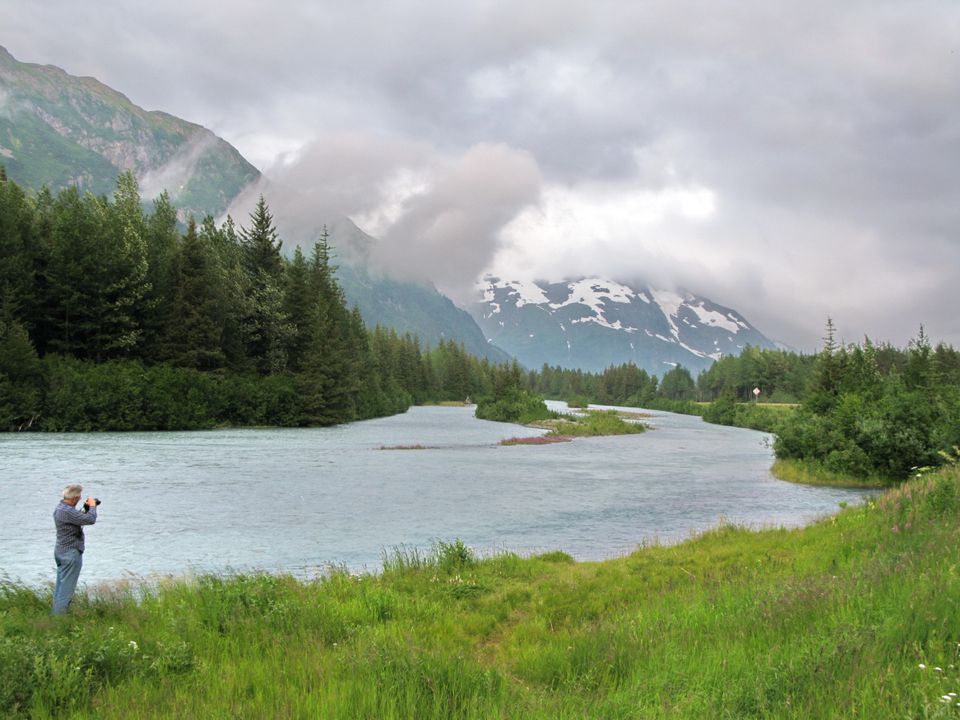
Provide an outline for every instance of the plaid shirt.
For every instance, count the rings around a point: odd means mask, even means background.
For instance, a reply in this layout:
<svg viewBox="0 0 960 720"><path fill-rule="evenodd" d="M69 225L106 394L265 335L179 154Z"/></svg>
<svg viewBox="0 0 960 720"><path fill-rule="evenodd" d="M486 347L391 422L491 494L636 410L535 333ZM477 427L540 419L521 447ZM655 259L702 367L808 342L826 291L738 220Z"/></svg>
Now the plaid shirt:
<svg viewBox="0 0 960 720"><path fill-rule="evenodd" d="M77 549L82 553L84 549L84 535L82 526L95 524L97 517L96 506L91 507L87 513L61 500L53 514L57 535L56 539L55 552L70 549Z"/></svg>

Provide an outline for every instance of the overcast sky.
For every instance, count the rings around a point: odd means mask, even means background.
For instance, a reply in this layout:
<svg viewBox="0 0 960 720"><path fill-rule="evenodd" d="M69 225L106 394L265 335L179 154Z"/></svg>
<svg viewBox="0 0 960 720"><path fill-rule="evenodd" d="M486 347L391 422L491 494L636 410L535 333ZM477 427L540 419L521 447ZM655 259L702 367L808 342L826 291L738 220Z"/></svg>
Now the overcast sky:
<svg viewBox="0 0 960 720"><path fill-rule="evenodd" d="M56 64L74 75L93 75L147 109L160 109L204 125L231 143L278 184L297 186L321 214L344 212L383 241L386 258L408 273L427 268L439 285L459 299L477 273L552 279L593 274L687 288L738 310L769 336L808 351L819 347L828 314L848 342L870 337L903 345L923 323L929 336L960 346L960 7L958 0L619 2L600 0L469 0L457 2L291 0L113 1L5 0L0 5L0 40L20 61Z"/></svg>

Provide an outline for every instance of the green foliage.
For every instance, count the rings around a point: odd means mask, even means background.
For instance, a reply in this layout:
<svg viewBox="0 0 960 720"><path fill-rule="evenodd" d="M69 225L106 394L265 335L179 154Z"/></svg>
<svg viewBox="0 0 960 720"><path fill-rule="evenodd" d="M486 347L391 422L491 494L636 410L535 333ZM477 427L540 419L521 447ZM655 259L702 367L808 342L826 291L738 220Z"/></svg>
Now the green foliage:
<svg viewBox="0 0 960 720"><path fill-rule="evenodd" d="M551 424L551 434L566 436L580 436L587 437L632 434L638 434L646 431L647 427L641 423L625 421L616 410L608 410L604 411L592 410L579 417L568 415L561 415L559 419Z"/></svg>
<svg viewBox="0 0 960 720"><path fill-rule="evenodd" d="M518 365L514 364L494 372L492 389L490 394L477 400L476 418L503 422L527 424L555 416L546 406L542 398L523 386L523 377Z"/></svg>
<svg viewBox="0 0 960 720"><path fill-rule="evenodd" d="M734 401L730 395L720 398L706 406L701 413L704 421L716 424L748 428L773 433L779 432L781 425L793 412L793 407L773 406L765 405L754 402L739 403Z"/></svg>
<svg viewBox="0 0 960 720"><path fill-rule="evenodd" d="M43 369L26 330L13 316L10 302L0 308L0 430L30 429L40 412L41 400L40 388L43 382Z"/></svg>
<svg viewBox="0 0 960 720"><path fill-rule="evenodd" d="M477 561L474 551L466 545L459 538L450 543L440 540L436 541L434 549L437 564L440 569L449 574L465 570L475 565Z"/></svg>
<svg viewBox="0 0 960 720"><path fill-rule="evenodd" d="M678 366L665 373L660 383L659 394L663 397L669 400L680 401L691 401L696 399L696 386L688 369Z"/></svg>
<svg viewBox="0 0 960 720"><path fill-rule="evenodd" d="M919 335L886 374L881 370L880 355L868 340L863 346L826 349L817 358L817 375L802 409L779 426L774 448L778 458L819 463L829 472L861 477L879 476L903 481L916 467L937 465L943 462L940 452L949 448L956 433L956 419L959 413L957 388L960 377L954 370L952 360L956 352L941 346L938 360L921 330Z"/></svg>

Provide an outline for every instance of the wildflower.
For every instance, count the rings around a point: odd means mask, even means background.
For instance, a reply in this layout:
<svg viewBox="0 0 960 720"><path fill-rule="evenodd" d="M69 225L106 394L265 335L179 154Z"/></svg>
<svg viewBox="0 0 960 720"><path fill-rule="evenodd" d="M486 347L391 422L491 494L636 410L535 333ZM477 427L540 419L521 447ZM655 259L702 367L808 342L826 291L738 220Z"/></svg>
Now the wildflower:
<svg viewBox="0 0 960 720"><path fill-rule="evenodd" d="M925 664L921 663L919 665L919 669L924 670L925 670L927 666Z"/></svg>
<svg viewBox="0 0 960 720"><path fill-rule="evenodd" d="M941 696L940 701L944 703L948 703L952 702L952 700L949 695L945 695Z"/></svg>
<svg viewBox="0 0 960 720"><path fill-rule="evenodd" d="M129 643L129 647L135 652L139 651L138 650L138 645L134 640L130 640Z"/></svg>
<svg viewBox="0 0 960 720"><path fill-rule="evenodd" d="M891 530L894 534L899 533L899 527L896 525L894 525Z"/></svg>
<svg viewBox="0 0 960 720"><path fill-rule="evenodd" d="M934 671L942 673L943 671L944 670L940 667L934 667Z"/></svg>

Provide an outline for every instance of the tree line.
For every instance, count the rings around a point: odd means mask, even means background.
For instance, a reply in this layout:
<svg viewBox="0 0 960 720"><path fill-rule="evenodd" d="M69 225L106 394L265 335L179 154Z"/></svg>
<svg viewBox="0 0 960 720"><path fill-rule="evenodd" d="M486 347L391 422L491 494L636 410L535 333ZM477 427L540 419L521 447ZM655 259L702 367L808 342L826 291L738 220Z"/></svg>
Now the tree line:
<svg viewBox="0 0 960 720"><path fill-rule="evenodd" d="M776 435L774 449L778 458L808 462L835 474L903 480L918 468L940 464L948 456L957 456L960 439L960 353L945 342L932 346L923 329L904 349L864 339L863 343L838 343L832 321L828 319L823 349L814 355L748 347L738 356L725 356L695 378L683 367L672 368L660 379L629 363L594 374L548 366L527 375L527 386L552 398L583 398L593 403L679 410L701 414L707 421L773 430ZM756 388L762 401L795 405L797 410L785 413L754 403ZM694 402L711 404L694 408Z"/></svg>
<svg viewBox="0 0 960 720"><path fill-rule="evenodd" d="M449 340L433 348L421 348L416 337L380 327L367 329L357 309L349 309L337 280L330 239L325 230L306 254L298 247L286 258L267 203L261 197L245 227L228 218L218 226L212 217L179 223L177 211L165 192L145 211L134 175L120 174L113 197L96 196L69 186L55 194L45 188L31 195L7 178L0 165L0 429L75 430L186 429L230 425L325 425L401 412L414 403L479 396L490 388L499 368L468 355L461 346Z"/></svg>

